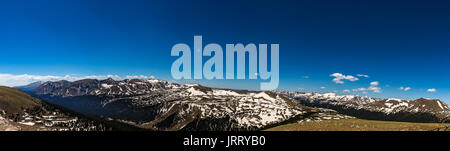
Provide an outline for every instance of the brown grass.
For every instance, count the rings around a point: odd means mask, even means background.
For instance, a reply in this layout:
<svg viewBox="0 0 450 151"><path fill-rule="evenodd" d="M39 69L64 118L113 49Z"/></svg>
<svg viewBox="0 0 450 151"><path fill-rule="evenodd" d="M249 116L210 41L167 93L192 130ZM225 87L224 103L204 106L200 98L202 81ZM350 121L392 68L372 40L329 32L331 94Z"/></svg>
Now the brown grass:
<svg viewBox="0 0 450 151"><path fill-rule="evenodd" d="M450 126L450 124L434 123L414 123L404 122L382 121L369 120L355 119L343 119L339 120L332 120L305 122L301 123L289 124L283 125L268 129L265 131L427 131L446 126Z"/></svg>
<svg viewBox="0 0 450 151"><path fill-rule="evenodd" d="M10 113L10 114L23 112L23 109L33 107L39 105L40 100L37 99L31 96L24 92L14 88L4 87L5 86L0 86L0 109L2 109Z"/></svg>

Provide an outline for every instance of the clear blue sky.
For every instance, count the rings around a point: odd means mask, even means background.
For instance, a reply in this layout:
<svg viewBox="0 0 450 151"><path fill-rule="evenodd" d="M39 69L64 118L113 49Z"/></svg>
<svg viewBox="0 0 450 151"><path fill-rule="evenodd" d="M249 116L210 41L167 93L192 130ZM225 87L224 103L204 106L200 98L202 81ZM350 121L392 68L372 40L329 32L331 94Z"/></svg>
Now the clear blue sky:
<svg viewBox="0 0 450 151"><path fill-rule="evenodd" d="M218 43L223 46L228 43L280 43L280 82L279 89L326 92L336 91L340 94L346 94L343 90L351 90L350 94L367 95L377 97L393 97L407 99L413 99L421 97L438 98L450 103L450 76L449 72L450 56L450 3L434 1L374 1L370 2L356 1L315 0L301 1L252 1L248 2L234 1L158 1L110 0L106 1L88 0L32 0L26 1L3 1L0 7L0 74L23 75L53 75L57 76L72 75L88 76L93 75L153 75L161 79L171 81L170 70L172 62L178 57L170 57L171 47L178 43L186 43L193 46L193 35L203 35L203 44ZM241 89L257 89L261 81L249 80L203 80L195 81L208 86ZM358 81L343 80L344 84L336 84L330 74L340 73L357 77ZM378 81L381 92L365 91L352 91L352 89L369 88L372 81ZM411 91L398 90L402 87L411 87ZM355 76L358 74L370 75L368 78ZM426 92L433 87L437 92Z"/></svg>

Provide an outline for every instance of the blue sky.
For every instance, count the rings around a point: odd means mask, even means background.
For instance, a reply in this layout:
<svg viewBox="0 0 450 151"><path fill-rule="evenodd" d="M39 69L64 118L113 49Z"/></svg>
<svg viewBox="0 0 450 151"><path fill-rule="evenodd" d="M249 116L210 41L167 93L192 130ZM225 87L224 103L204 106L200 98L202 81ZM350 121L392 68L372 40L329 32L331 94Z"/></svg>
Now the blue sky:
<svg viewBox="0 0 450 151"><path fill-rule="evenodd" d="M27 1L19 0L3 2L0 8L0 84L9 85L18 77L43 76L69 76L77 77L113 75L124 77L128 75L145 75L171 81L170 71L172 63L177 57L170 56L171 47L178 43L186 43L193 47L193 35L202 35L204 44L217 43L223 46L228 43L255 43L280 44L280 80L279 89L288 90L310 91L365 95L384 98L389 97L408 99L415 99L421 97L442 99L450 104L449 70L450 61L450 11L448 3L436 1L374 1L370 2L358 1L243 1L137 1L111 0L107 1L87 0L53 0ZM258 89L260 80L200 80L191 82L201 83L208 86L241 89ZM332 73L341 73L344 77L352 76L359 79L354 81L344 80L342 85L333 80ZM373 85L372 90L352 91L359 88L370 89L370 83L376 81L379 85ZM362 73L370 77L356 76ZM374 86L381 92L373 92ZM399 88L411 87L408 91ZM435 88L435 93L426 91Z"/></svg>

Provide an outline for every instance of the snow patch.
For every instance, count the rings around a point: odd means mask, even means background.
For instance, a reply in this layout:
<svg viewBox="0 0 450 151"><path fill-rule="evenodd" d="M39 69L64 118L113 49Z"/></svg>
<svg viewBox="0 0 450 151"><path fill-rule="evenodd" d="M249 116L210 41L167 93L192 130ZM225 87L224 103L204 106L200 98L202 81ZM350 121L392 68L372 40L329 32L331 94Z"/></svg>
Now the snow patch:
<svg viewBox="0 0 450 151"><path fill-rule="evenodd" d="M30 126L34 126L36 124L32 122L18 122L21 124Z"/></svg>
<svg viewBox="0 0 450 151"><path fill-rule="evenodd" d="M160 82L160 80L154 79L148 79L150 80L146 80L151 83L156 83Z"/></svg>
<svg viewBox="0 0 450 151"><path fill-rule="evenodd" d="M267 94L264 92L260 92L262 93L259 93L253 96L253 97L260 98L265 98L263 99L271 101L275 101L277 100L271 97Z"/></svg>
<svg viewBox="0 0 450 151"><path fill-rule="evenodd" d="M389 108L394 104L392 103L385 103L385 105Z"/></svg>
<svg viewBox="0 0 450 151"><path fill-rule="evenodd" d="M100 85L104 88L108 88L107 89L112 87L113 85L104 84Z"/></svg>
<svg viewBox="0 0 450 151"><path fill-rule="evenodd" d="M227 90L213 90L213 95L218 96L242 96L241 94L231 91Z"/></svg>
<svg viewBox="0 0 450 151"><path fill-rule="evenodd" d="M206 94L202 92L195 89L196 88L191 87L188 89L187 90L190 94L194 96L197 95L204 95Z"/></svg>
<svg viewBox="0 0 450 151"><path fill-rule="evenodd" d="M436 101L440 108L443 109L444 109L440 101Z"/></svg>
<svg viewBox="0 0 450 151"><path fill-rule="evenodd" d="M388 98L386 102L391 101L403 102L402 101L401 99L393 98L389 98L389 100Z"/></svg>

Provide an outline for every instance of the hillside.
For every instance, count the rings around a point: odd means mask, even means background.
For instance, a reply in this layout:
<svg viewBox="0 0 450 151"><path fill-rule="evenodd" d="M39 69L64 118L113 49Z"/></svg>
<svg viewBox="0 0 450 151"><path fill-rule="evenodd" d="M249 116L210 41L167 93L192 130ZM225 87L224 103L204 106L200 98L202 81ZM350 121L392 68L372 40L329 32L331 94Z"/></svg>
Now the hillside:
<svg viewBox="0 0 450 151"><path fill-rule="evenodd" d="M6 130L9 131L82 131L95 131L118 130L130 130L134 128L124 125L123 125L98 121L84 116L75 112L68 110L62 107L44 102L24 92L14 88L0 86L0 131Z"/></svg>
<svg viewBox="0 0 450 151"><path fill-rule="evenodd" d="M6 87L0 86L0 107L3 111L7 111L9 115L20 114L18 115L23 115L24 113L24 109L30 109L34 107L36 107L40 105L40 101L37 99L20 90Z"/></svg>

